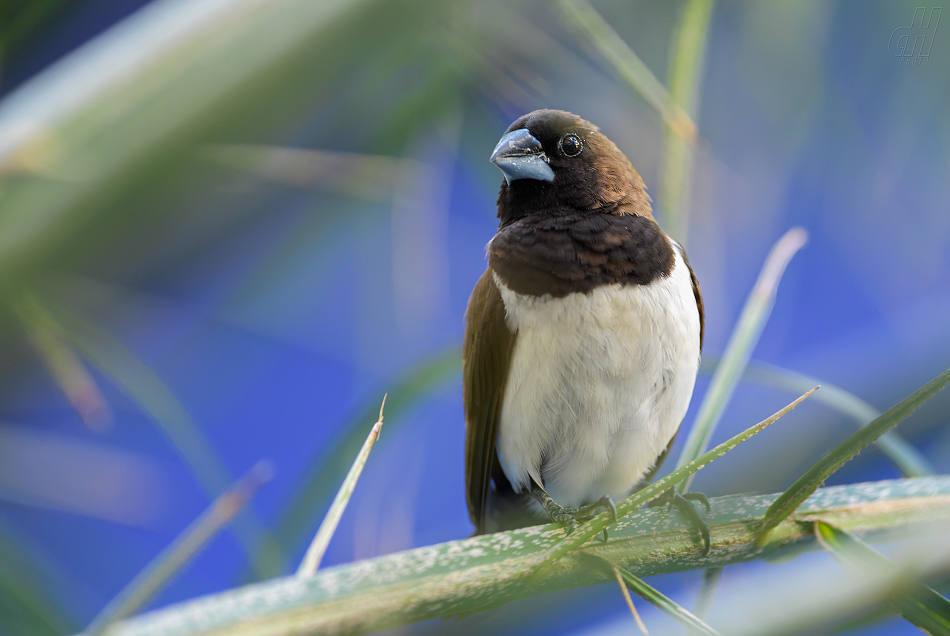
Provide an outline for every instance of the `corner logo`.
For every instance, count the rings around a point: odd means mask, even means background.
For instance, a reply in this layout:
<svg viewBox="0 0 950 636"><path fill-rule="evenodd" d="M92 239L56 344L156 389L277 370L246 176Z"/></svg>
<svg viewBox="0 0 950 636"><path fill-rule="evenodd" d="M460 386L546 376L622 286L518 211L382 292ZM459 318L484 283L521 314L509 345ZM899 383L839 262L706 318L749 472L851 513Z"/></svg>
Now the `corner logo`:
<svg viewBox="0 0 950 636"><path fill-rule="evenodd" d="M900 65L927 65L942 11L942 7L931 8L928 15L926 8L918 6L915 10L911 26L907 27L901 27L894 30L889 41L888 50L896 57L900 57Z"/></svg>

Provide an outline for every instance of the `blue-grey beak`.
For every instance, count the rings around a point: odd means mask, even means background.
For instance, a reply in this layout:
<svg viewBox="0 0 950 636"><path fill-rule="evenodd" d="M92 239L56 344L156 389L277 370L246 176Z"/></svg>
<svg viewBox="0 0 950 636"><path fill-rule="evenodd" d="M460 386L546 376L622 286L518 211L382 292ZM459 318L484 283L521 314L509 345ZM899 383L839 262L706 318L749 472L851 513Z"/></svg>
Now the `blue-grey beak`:
<svg viewBox="0 0 950 636"><path fill-rule="evenodd" d="M503 172L508 183L520 179L531 179L550 182L554 180L554 172L548 164L546 156L539 141L529 133L527 129L517 129L503 136L496 146L489 160Z"/></svg>

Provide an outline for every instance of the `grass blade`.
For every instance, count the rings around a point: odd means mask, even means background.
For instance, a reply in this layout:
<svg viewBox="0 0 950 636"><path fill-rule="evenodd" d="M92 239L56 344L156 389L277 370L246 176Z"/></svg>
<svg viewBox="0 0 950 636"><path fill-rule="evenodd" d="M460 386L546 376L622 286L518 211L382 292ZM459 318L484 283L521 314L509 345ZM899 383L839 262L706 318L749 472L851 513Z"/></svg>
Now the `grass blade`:
<svg viewBox="0 0 950 636"><path fill-rule="evenodd" d="M248 473L218 498L164 550L149 563L96 617L84 632L85 636L97 636L105 631L109 625L136 612L151 599L204 548L213 537L245 507L250 499L271 476L271 468L267 462L259 462Z"/></svg>
<svg viewBox="0 0 950 636"><path fill-rule="evenodd" d="M590 555L607 566L609 570L621 579L627 588L662 611L675 620L686 626L692 631L711 636L719 636L719 633L693 614L673 601L651 586L625 569L602 557L594 555ZM641 624L641 628L646 634L646 628Z"/></svg>
<svg viewBox="0 0 950 636"><path fill-rule="evenodd" d="M300 486L281 515L273 534L280 545L287 551L302 543L312 530L349 467L348 458L356 456L371 427L368 423L375 421L377 409L375 405L359 412L343 426L335 441L321 450L319 455L307 462L312 468L310 473L303 478ZM389 393L394 396L388 400L387 429L392 432L401 417L422 398L461 373L461 348L453 349L426 360L404 375Z"/></svg>
<svg viewBox="0 0 950 636"><path fill-rule="evenodd" d="M695 124L684 110L674 102L669 92L642 61L599 13L585 0L559 0L559 5L570 22L580 28L595 47L614 67L631 88L636 92L658 112L669 129L688 143L694 144L697 137L697 130Z"/></svg>
<svg viewBox="0 0 950 636"><path fill-rule="evenodd" d="M52 377L75 410L90 429L100 431L110 429L112 421L111 410L94 380L72 346L57 332L55 324L45 318L44 312L38 311L28 301L24 303L15 303L15 309L37 351Z"/></svg>
<svg viewBox="0 0 950 636"><path fill-rule="evenodd" d="M29 634L37 636L58 636L74 632L80 625L75 618L77 593L83 591L48 556L37 550L31 538L14 532L5 522L0 521L0 634Z"/></svg>
<svg viewBox="0 0 950 636"><path fill-rule="evenodd" d="M865 427L854 433L827 453L797 480L770 506L763 520L756 543L761 546L765 544L770 531L789 515L832 474L853 457L887 431L894 427L921 405L950 383L950 369L949 369L889 410Z"/></svg>
<svg viewBox="0 0 950 636"><path fill-rule="evenodd" d="M878 575L885 574L898 579L902 578L898 566L853 535L821 520L816 520L814 524L815 534L820 544L840 563L858 575ZM950 635L950 602L932 589L917 581L904 581L887 601L896 608L903 617L917 627L928 634L945 636Z"/></svg>
<svg viewBox="0 0 950 636"><path fill-rule="evenodd" d="M866 426L882 414L876 408L853 394L833 385L827 384L805 375L786 369L758 362L750 362L743 375L743 380L796 393L821 383L822 391L815 397L815 401L828 406L851 419L860 427ZM908 477L927 476L935 473L931 463L912 445L895 431L888 431L874 442L886 456ZM717 362L715 358L704 358L701 368L709 363L713 369Z"/></svg>
<svg viewBox="0 0 950 636"><path fill-rule="evenodd" d="M701 619L705 619L710 609L722 576L723 571L723 567L714 567L704 570L702 583L698 594L695 606L695 614Z"/></svg>
<svg viewBox="0 0 950 636"><path fill-rule="evenodd" d="M757 434L782 417L820 388L816 387L801 396L785 407L771 416L714 448L686 465L675 470L665 477L634 493L616 506L619 519L659 496L671 487L680 482ZM549 550L542 561L550 562L581 546L613 523L609 513L603 513L583 525L569 537Z"/></svg>
<svg viewBox="0 0 950 636"><path fill-rule="evenodd" d="M98 325L56 305L44 306L34 297L30 297L31 310L56 327L87 359L122 390L157 424L190 469L209 499L213 499L228 488L233 478L220 456L184 407L153 370ZM233 531L261 578L269 578L279 570L284 558L273 539L265 530L259 519L249 510L233 523Z"/></svg>
<svg viewBox="0 0 950 636"><path fill-rule="evenodd" d="M668 83L671 100L685 112L695 122L699 104L699 90L708 28L713 6L713 0L689 0L683 11L671 50ZM693 151L684 141L681 136L668 127L665 132L664 161L660 190L660 203L667 232L686 247L688 238L691 184L693 165Z"/></svg>
<svg viewBox="0 0 950 636"><path fill-rule="evenodd" d="M345 478L324 520L321 524L297 571L297 576L305 577L312 576L318 569L323 556L336 529L350 498L371 450L379 434L383 421L383 411L387 397L384 395L378 417Z"/></svg>
<svg viewBox="0 0 950 636"><path fill-rule="evenodd" d="M608 562L617 581L624 599L627 604L632 616L641 632L645 635L649 633L638 612L629 593L628 587L625 583L622 572L619 567L615 564Z"/></svg>
<svg viewBox="0 0 950 636"><path fill-rule="evenodd" d="M807 240L807 233L803 228L795 227L782 236L771 249L755 284L744 306L737 324L730 338L720 364L716 369L677 463L677 468L687 465L706 450L725 408L733 393L757 343L771 312L779 282L790 260L804 245ZM689 478L678 485L679 493L687 491L693 478Z"/></svg>

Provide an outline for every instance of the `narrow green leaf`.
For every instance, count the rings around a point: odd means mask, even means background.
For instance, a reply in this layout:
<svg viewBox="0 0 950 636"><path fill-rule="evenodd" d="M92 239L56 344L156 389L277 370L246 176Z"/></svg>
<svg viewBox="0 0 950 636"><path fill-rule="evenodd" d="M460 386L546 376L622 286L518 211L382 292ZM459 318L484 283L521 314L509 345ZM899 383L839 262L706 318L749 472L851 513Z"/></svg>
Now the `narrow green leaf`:
<svg viewBox="0 0 950 636"><path fill-rule="evenodd" d="M671 100L695 122L699 104L699 87L701 82L703 61L709 23L714 0L689 0L682 12L676 35L671 46L668 82ZM664 154L664 166L661 174L660 203L666 231L686 247L688 238L691 184L693 169L693 150L676 132L668 127L665 131Z"/></svg>
<svg viewBox="0 0 950 636"><path fill-rule="evenodd" d="M625 569L602 557L596 556L595 558L602 562L612 571L617 571L628 588L645 600L649 602L675 620L686 626L693 631L711 636L719 636L719 633L693 614L673 601L651 586Z"/></svg>
<svg viewBox="0 0 950 636"><path fill-rule="evenodd" d="M696 126L685 111L674 102L669 92L642 61L601 15L585 0L560 0L559 5L567 18L582 30L587 38L617 71L632 89L636 92L658 112L670 130L689 143L694 145L697 135Z"/></svg>
<svg viewBox="0 0 950 636"><path fill-rule="evenodd" d="M326 509L340 482L350 466L348 458L355 457L368 434L376 417L377 405L362 409L343 425L336 439L306 463L311 469L282 513L275 528L275 536L280 546L290 551L307 538L316 524L321 512ZM424 361L404 375L389 392L392 397L387 400L387 430L392 432L402 416L423 398L461 373L461 350L454 348Z"/></svg>
<svg viewBox="0 0 950 636"><path fill-rule="evenodd" d="M923 631L934 636L950 636L950 602L932 589L917 581L903 580L897 587L893 594L886 599L908 621ZM815 534L819 542L834 558L858 575L888 575L898 580L902 578L899 567L855 536L824 521L818 520L814 524Z"/></svg>
<svg viewBox="0 0 950 636"><path fill-rule="evenodd" d="M854 433L827 453L787 489L770 507L764 518L756 543L761 546L766 543L769 532L791 513L832 474L853 457L887 431L894 427L921 405L950 383L950 368L936 378L889 410L865 427Z"/></svg>
<svg viewBox="0 0 950 636"><path fill-rule="evenodd" d="M20 535L0 522L0 633L59 636L66 633L71 633L80 626L73 614L77 591L56 564L36 551L28 537Z"/></svg>
<svg viewBox="0 0 950 636"><path fill-rule="evenodd" d="M165 549L160 553L97 615L84 632L84 636L97 636L103 633L112 623L135 613L165 587L169 581L197 556L217 533L243 509L264 483L271 478L272 470L267 462L259 462L246 475L220 496Z"/></svg>
<svg viewBox="0 0 950 636"><path fill-rule="evenodd" d="M698 457L707 449L715 429L733 393L757 343L770 314L779 282L790 260L804 245L807 240L807 232L798 226L787 231L771 249L755 284L744 306L737 324L733 331L721 361L714 373L677 463L677 468L684 466ZM679 483L678 490L682 493L689 489L692 478Z"/></svg>
<svg viewBox="0 0 950 636"><path fill-rule="evenodd" d="M659 496L673 486L680 482L757 434L792 410L805 399L817 391L819 387L815 387L801 396L785 407L771 416L705 453L688 464L675 470L665 477L634 493L616 506L618 520ZM543 559L544 563L550 563L571 551L579 548L592 538L614 523L609 513L603 513L585 524L559 544L550 549Z"/></svg>
<svg viewBox="0 0 950 636"><path fill-rule="evenodd" d="M154 371L98 325L58 305L43 305L36 297L26 296L20 302L35 318L49 325L74 345L100 372L109 377L157 424L190 469L209 499L213 499L227 489L234 480L226 466L200 428L174 394L162 381ZM231 527L261 578L268 578L281 570L284 559L272 537L266 532L261 521L248 509Z"/></svg>
<svg viewBox="0 0 950 636"><path fill-rule="evenodd" d="M742 380L798 393L818 384L822 385L822 391L815 396L815 401L826 405L851 419L860 427L864 427L882 414L873 406L851 393L845 390L791 370L753 361L746 367ZM910 477L931 475L935 473L931 464L916 448L892 429L874 442L879 448L905 475ZM717 362L716 358L704 358L700 369L710 363L714 369Z"/></svg>
<svg viewBox="0 0 950 636"><path fill-rule="evenodd" d="M384 395L378 418L354 461L303 559L297 571L297 576L305 577L312 576L318 569L323 556L336 529L350 498L371 450L379 434L383 421L383 410L385 406L386 396Z"/></svg>
<svg viewBox="0 0 950 636"><path fill-rule="evenodd" d="M712 606L712 603L721 580L723 569L722 567L715 567L704 570L702 583L698 593L695 608L695 615L704 620Z"/></svg>

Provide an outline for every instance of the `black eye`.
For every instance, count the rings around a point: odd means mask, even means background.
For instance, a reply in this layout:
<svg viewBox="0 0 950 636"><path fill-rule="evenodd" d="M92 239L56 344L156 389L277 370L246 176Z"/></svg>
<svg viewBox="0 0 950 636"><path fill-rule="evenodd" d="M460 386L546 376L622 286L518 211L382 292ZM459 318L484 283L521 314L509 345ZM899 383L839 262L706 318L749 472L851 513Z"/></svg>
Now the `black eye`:
<svg viewBox="0 0 950 636"><path fill-rule="evenodd" d="M571 157L575 157L583 151L583 142L576 134L567 134L559 141L559 146L564 155Z"/></svg>

